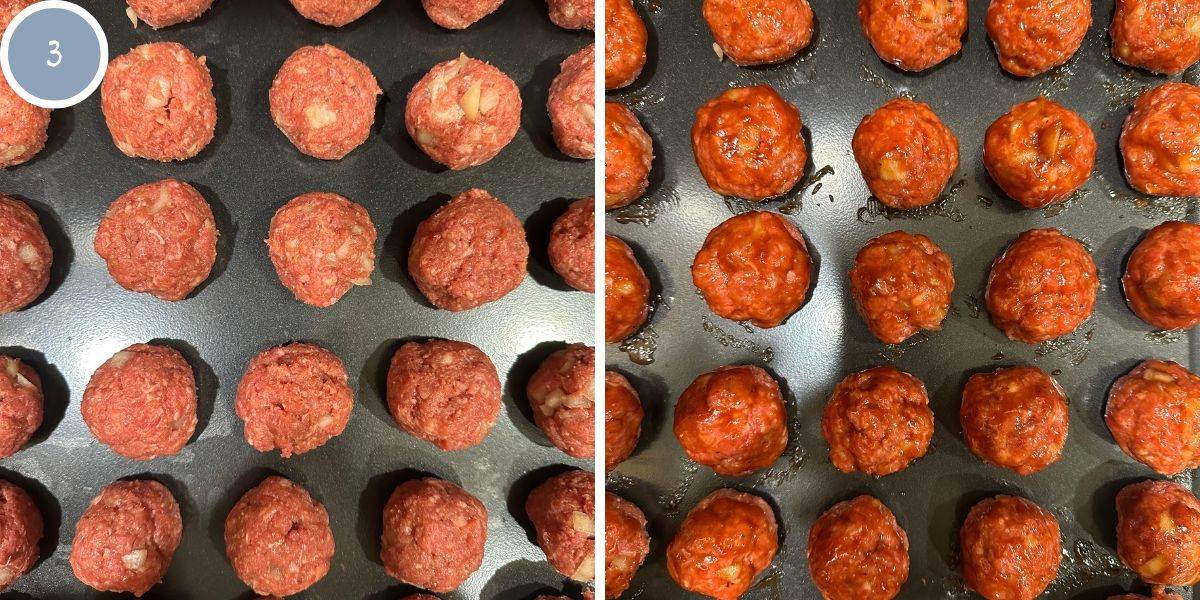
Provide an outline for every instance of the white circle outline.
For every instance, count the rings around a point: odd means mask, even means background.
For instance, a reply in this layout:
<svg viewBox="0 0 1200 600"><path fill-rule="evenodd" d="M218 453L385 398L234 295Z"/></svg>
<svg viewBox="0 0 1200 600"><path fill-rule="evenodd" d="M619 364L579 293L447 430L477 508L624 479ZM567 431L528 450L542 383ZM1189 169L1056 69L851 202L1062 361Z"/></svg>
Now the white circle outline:
<svg viewBox="0 0 1200 600"><path fill-rule="evenodd" d="M94 16L78 5L64 0L41 0L25 8L14 17L0 40L0 67L6 80L15 93L24 100L36 106L49 109L58 109L73 106L88 98L100 86L108 66L108 44L104 31ZM79 93L64 100L48 100L36 97L23 88L16 80L11 71L9 53L10 40L18 25L33 14L50 9L65 10L78 16L93 30L97 37L99 48L99 63L92 81Z"/></svg>

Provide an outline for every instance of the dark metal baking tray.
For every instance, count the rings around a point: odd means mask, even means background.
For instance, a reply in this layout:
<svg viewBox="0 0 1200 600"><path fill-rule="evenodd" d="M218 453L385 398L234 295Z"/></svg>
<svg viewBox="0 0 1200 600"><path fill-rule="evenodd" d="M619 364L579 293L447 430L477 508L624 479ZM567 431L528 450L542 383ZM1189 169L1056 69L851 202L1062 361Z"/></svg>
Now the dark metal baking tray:
<svg viewBox="0 0 1200 600"><path fill-rule="evenodd" d="M32 446L0 463L0 474L29 488L48 521L42 562L11 589L13 598L105 598L74 580L67 559L76 521L99 488L119 478L143 474L166 482L182 505L184 538L164 581L146 596L178 600L252 597L234 575L223 553L222 528L226 513L239 496L271 472L299 481L329 510L337 548L330 574L297 598L397 598L407 589L388 577L377 562L381 508L394 484L423 471L456 481L481 499L490 513L489 542L482 568L447 599L524 599L541 590L579 590L551 569L532 540L522 507L531 487L566 465L588 467L551 447L528 418L523 388L540 359L564 342L593 341L593 295L570 291L548 267L544 249L551 223L571 199L593 193L593 162L566 159L554 147L544 106L548 88L561 60L590 41L591 32L567 32L550 23L542 0L509 0L499 11L461 33L435 27L416 1L387 0L360 20L336 30L300 18L286 0L217 0L210 12L193 23L157 31L129 24L123 1L84 0L107 32L112 57L147 41L173 40L208 58L220 110L215 141L197 158L183 163L161 164L121 156L106 131L96 95L78 106L53 113L49 147L29 164L0 173L0 192L22 197L38 210L56 253L51 287L41 300L22 312L0 316L0 350L31 360L46 381L47 417ZM91 246L95 228L110 201L135 185L165 177L181 178L200 189L213 206L222 235L215 274L191 299L173 304L123 290L112 281ZM519 289L500 301L464 314L435 310L417 292L402 265L415 225L452 195L471 187L484 187L511 205L528 230L531 247L530 275ZM164 339L187 354L197 372L201 401L197 436L178 456L140 463L122 459L94 440L80 419L79 400L93 368L126 344ZM381 397L387 364L398 340L428 335L476 343L493 359L505 383L504 410L488 440L474 449L446 454L397 430ZM244 440L232 405L236 387L250 358L270 345L305 339L332 349L345 362L358 395L346 432L317 450L288 460L255 451ZM404 134L403 109L408 90L428 68L461 52L491 62L515 79L524 97L523 126L516 138L495 160L459 173L436 168ZM291 197L314 189L338 192L365 206L379 230L378 267L371 287L356 288L331 309L314 309L295 301L277 280L263 243L272 213ZM375 129L366 144L341 161L325 162L300 155L269 120L266 94L279 65L297 47L324 42L335 44L370 66L384 91Z"/></svg>
<svg viewBox="0 0 1200 600"><path fill-rule="evenodd" d="M1112 2L1093 3L1093 24L1080 51L1067 65L1032 80L1017 79L1001 72L984 28L986 0L969 0L969 31L963 51L938 68L913 76L881 63L862 34L853 1L811 0L818 23L814 45L798 58L778 66L746 69L717 59L697 1L640 4L652 32L649 66L634 87L610 97L630 104L654 138L656 155L651 192L638 205L608 213L607 230L630 241L660 295L650 327L629 344L641 363L609 344L607 364L627 374L649 408L640 451L609 478L609 488L642 506L650 519L651 555L632 585L629 597L659 600L687 597L665 573L664 549L684 515L704 494L727 484L768 495L781 517L783 545L770 570L747 598L819 598L804 557L811 522L830 505L863 492L873 494L891 508L911 539L911 574L902 599L972 598L957 575L957 530L971 504L998 491L1025 495L1055 513L1063 527L1064 559L1058 578L1044 598L1101 599L1120 589L1146 589L1115 559L1115 493L1123 484L1152 475L1117 449L1104 424L1101 411L1111 382L1145 357L1158 356L1198 367L1200 356L1196 334L1156 334L1127 309L1118 283L1125 258L1144 231L1167 218L1198 218L1196 199L1143 199L1127 187L1116 147L1121 124L1139 90L1165 80L1123 67L1108 57ZM765 208L787 211L807 236L818 269L811 301L781 327L764 331L714 317L692 284L688 267L708 231L746 204L725 201L707 188L695 165L688 138L696 107L731 86L768 82L799 107L807 126L813 183ZM759 363L785 383L791 412L792 447L770 471L725 480L687 462L671 432L672 405L694 376L725 363ZM1019 232L1036 227L1058 227L1088 243L1104 279L1094 317L1068 339L1035 347L1008 341L990 323L979 302L990 262ZM902 472L881 479L839 473L829 462L819 423L821 410L833 387L846 373L879 364L894 364L926 382L937 419L930 453ZM1028 361L1054 373L1071 400L1071 425L1063 459L1038 475L1023 477L984 464L965 448L958 423L960 388L970 373ZM1078 112L1093 126L1100 148L1094 177L1064 209L1022 211L990 181L981 162L982 135L989 124L1014 104L1044 93ZM848 297L846 274L859 247L869 239L896 228L929 235L952 256L957 280L952 311L942 331L917 337L897 347L883 346L870 335ZM942 204L912 215L883 212L869 197L850 150L850 137L863 116L900 92L929 103L960 139L961 165Z"/></svg>

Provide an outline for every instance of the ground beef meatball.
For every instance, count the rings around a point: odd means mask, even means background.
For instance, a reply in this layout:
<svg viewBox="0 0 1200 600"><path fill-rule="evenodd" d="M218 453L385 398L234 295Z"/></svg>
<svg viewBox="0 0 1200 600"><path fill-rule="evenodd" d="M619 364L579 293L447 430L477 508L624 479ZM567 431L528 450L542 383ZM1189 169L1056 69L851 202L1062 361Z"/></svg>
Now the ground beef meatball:
<svg viewBox="0 0 1200 600"><path fill-rule="evenodd" d="M977 456L994 465L1010 469L1021 475L1036 473L1059 459L1068 433L1068 400L1056 382L1039 368L1031 366L1018 366L972 375L964 386L960 410L960 421L968 448Z"/></svg>
<svg viewBox="0 0 1200 600"><path fill-rule="evenodd" d="M1111 388L1105 411L1105 421L1118 446L1129 455L1159 473L1170 476L1200 467L1200 378L1177 363L1160 360L1146 360L1116 381Z"/></svg>
<svg viewBox="0 0 1200 600"><path fill-rule="evenodd" d="M93 244L96 253L106 262L109 273L118 284L130 291L148 293L167 301L183 300L210 275L217 257L217 242L219 234L211 208L203 196L191 185L175 179L165 179L135 187L121 196L109 206L97 229Z"/></svg>
<svg viewBox="0 0 1200 600"><path fill-rule="evenodd" d="M851 293L858 311L874 336L885 343L898 344L922 330L940 330L948 311L955 282L951 261L948 255L930 239L922 235L896 231L872 239L857 253L854 264L849 273Z"/></svg>
<svg viewBox="0 0 1200 600"><path fill-rule="evenodd" d="M536 540L552 567L562 574L574 580L585 582L592 581L595 573L594 558L594 483L592 474L581 470L572 470L549 479L534 489L527 498L525 510L536 531Z"/></svg>
<svg viewBox="0 0 1200 600"><path fill-rule="evenodd" d="M1153 228L1142 240L1130 255L1122 281L1124 292L1131 308L1143 320L1160 329L1167 330L1191 328L1200 323L1200 225L1181 221L1168 221Z"/></svg>
<svg viewBox="0 0 1200 600"><path fill-rule="evenodd" d="M16 94L5 79L0 76L0 111L5 117L0 123L0 170L22 164L30 160L43 149L48 138L48 129L51 113L49 109L38 107L26 101Z"/></svg>
<svg viewBox="0 0 1200 600"><path fill-rule="evenodd" d="M934 422L925 386L920 380L891 366L872 368L850 374L838 384L824 409L821 426L823 435L829 445L829 454L832 464L842 472L862 472L878 477L900 471L927 452L933 434Z"/></svg>
<svg viewBox="0 0 1200 600"><path fill-rule="evenodd" d="M1186 488L1173 482L1149 480L1122 487L1116 498L1117 522L1117 551L1120 559L1144 581L1151 584L1189 586L1200 582L1200 501Z"/></svg>
<svg viewBox="0 0 1200 600"><path fill-rule="evenodd" d="M15 484L0 479L0 591L5 590L35 565L40 557L39 543L43 534L43 519L40 511L25 491Z"/></svg>
<svg viewBox="0 0 1200 600"><path fill-rule="evenodd" d="M594 197L589 196L574 202L556 219L552 227L548 249L548 254L551 265L567 284L578 290L594 294L595 288L595 226Z"/></svg>
<svg viewBox="0 0 1200 600"><path fill-rule="evenodd" d="M605 497L605 598L612 600L618 598L628 587L649 552L649 536L647 530L647 521L643 512L634 504L614 494L606 492Z"/></svg>
<svg viewBox="0 0 1200 600"><path fill-rule="evenodd" d="M735 599L747 591L756 577L769 566L779 547L779 537L774 510L760 497L726 488L717 490L703 499L689 512L667 548L667 567L670 575L684 590L722 600Z"/></svg>
<svg viewBox="0 0 1200 600"><path fill-rule="evenodd" d="M878 500L870 496L863 495L835 504L816 520L809 531L807 555L810 572L816 585L826 600L857 600L865 598L888 600L897 596L909 573L909 543L905 532L898 524L892 512Z"/></svg>
<svg viewBox="0 0 1200 600"><path fill-rule="evenodd" d="M454 30L460 30L465 29L494 12L502 5L504 0L420 0L431 21L444 28Z"/></svg>
<svg viewBox="0 0 1200 600"><path fill-rule="evenodd" d="M565 29L594 29L595 15L595 0L547 0L550 20L555 24Z"/></svg>
<svg viewBox="0 0 1200 600"><path fill-rule="evenodd" d="M647 53L648 32L645 24L631 0L611 0L605 2L605 90L612 90L624 87L633 83L639 76L647 60Z"/></svg>
<svg viewBox="0 0 1200 600"><path fill-rule="evenodd" d="M435 339L430 341L405 343L393 354L387 376L387 401L390 411L398 426L410 434L434 444L443 450L459 450L477 445L485 439L495 424L501 405L501 388L497 370L488 356L475 346L464 342Z"/></svg>
<svg viewBox="0 0 1200 600"><path fill-rule="evenodd" d="M0 458L6 458L14 454L22 448L42 424L44 401L40 377L34 369L17 358L0 355ZM3 589L4 579L0 570L0 589ZM0 534L0 549L2 549L3 538Z"/></svg>
<svg viewBox="0 0 1200 600"><path fill-rule="evenodd" d="M197 389L192 367L180 352L167 346L148 344L136 344L119 351L101 365L92 375L85 389L80 409L85 423L96 439L124 457L134 460L147 460L179 453L194 433L197 422Z"/></svg>
<svg viewBox="0 0 1200 600"><path fill-rule="evenodd" d="M159 42L140 45L110 62L101 87L101 106L108 128L117 148L126 155L165 162L183 160L194 157L212 141L214 135L217 113L212 80L203 56L198 58L182 45L174 42Z"/></svg>
<svg viewBox="0 0 1200 600"><path fill-rule="evenodd" d="M766 0L750 3L733 0L703 0L702 13L721 52L739 66L749 66L778 63L792 58L801 50L808 46L813 36L814 16L808 0Z"/></svg>
<svg viewBox="0 0 1200 600"><path fill-rule="evenodd" d="M1135 594L1126 594L1114 596L1110 596L1107 600L1184 600L1181 596L1167 591L1160 586L1154 586L1152 590L1151 596L1146 596Z"/></svg>
<svg viewBox="0 0 1200 600"><path fill-rule="evenodd" d="M135 17L153 28L158 29L194 20L200 16L211 7L213 0L125 0L132 12L131 18Z"/></svg>
<svg viewBox="0 0 1200 600"><path fill-rule="evenodd" d="M638 444L645 415L638 393L623 375L615 371L606 371L604 396L605 418L606 471L611 471L619 464L631 456Z"/></svg>
<svg viewBox="0 0 1200 600"><path fill-rule="evenodd" d="M508 206L483 189L470 189L458 195L418 225L408 256L408 269L417 287L434 306L451 311L468 310L500 299L518 287L525 277L529 251L523 226Z"/></svg>
<svg viewBox="0 0 1200 600"><path fill-rule="evenodd" d="M483 164L495 157L515 136L519 128L522 103L518 88L511 78L490 64L460 54L458 58L436 64L409 92L405 112L406 130L421 149L433 160L454 170L458 170Z"/></svg>
<svg viewBox="0 0 1200 600"><path fill-rule="evenodd" d="M1174 75L1182 72L1200 59L1200 0L1117 0L1109 33L1112 38L1112 54L1115 59L1130 66L1142 68L1157 73Z"/></svg>
<svg viewBox="0 0 1200 600"><path fill-rule="evenodd" d="M698 376L684 391L674 407L674 434L689 458L712 469L722 476L741 476L771 465L778 459L786 448L788 440L787 413L778 384L770 374L759 367L748 365L728 365Z"/></svg>
<svg viewBox="0 0 1200 600"><path fill-rule="evenodd" d="M1032 77L1067 62L1078 50L1092 21L1090 0L991 0L988 9L986 23L988 34L995 47L1001 67L1011 74L1022 77Z"/></svg>
<svg viewBox="0 0 1200 600"><path fill-rule="evenodd" d="M605 340L609 343L620 342L632 335L644 325L649 315L649 303L650 283L632 250L623 240L612 235L605 235Z"/></svg>
<svg viewBox="0 0 1200 600"><path fill-rule="evenodd" d="M224 537L226 553L238 578L260 595L288 596L303 591L318 581L328 572L334 552L334 541L327 512L323 505L313 499L305 489L284 477L270 476L242 496L230 511L224 523Z"/></svg>
<svg viewBox="0 0 1200 600"><path fill-rule="evenodd" d="M992 265L985 294L985 300L993 324L1012 340L1033 344L1057 338L1073 331L1091 316L1099 286L1097 268L1084 245L1054 229L1034 229L1021 234Z"/></svg>
<svg viewBox="0 0 1200 600"><path fill-rule="evenodd" d="M2 34L17 14L27 7L39 0L0 0L0 34Z"/></svg>
<svg viewBox="0 0 1200 600"><path fill-rule="evenodd" d="M22 309L38 298L45 290L48 284L52 259L52 250L40 224L37 214L22 201L0 194L0 314Z"/></svg>
<svg viewBox="0 0 1200 600"><path fill-rule="evenodd" d="M287 58L274 78L269 94L270 113L273 121L299 151L307 155L326 160L339 160L365 142L374 123L377 98L382 92L369 68L339 48L327 45L301 47Z"/></svg>
<svg viewBox="0 0 1200 600"><path fill-rule="evenodd" d="M381 561L387 574L405 583L436 592L447 592L456 589L481 566L487 535L488 514L483 504L465 490L445 480L429 477L408 481L398 486L391 495L383 511L383 528L381 546Z"/></svg>
<svg viewBox="0 0 1200 600"><path fill-rule="evenodd" d="M595 91L594 70L595 51L593 43L570 56L560 64L560 72L553 80L549 91L547 107L552 126L552 134L559 149L565 154L574 158L589 159L594 158L594 95Z"/></svg>
<svg viewBox="0 0 1200 600"><path fill-rule="evenodd" d="M340 27L348 24L360 18L379 4L381 0L290 0L295 9L303 16L310 20L327 26Z"/></svg>
<svg viewBox="0 0 1200 600"><path fill-rule="evenodd" d="M595 348L581 344L572 344L549 355L540 365L528 382L526 391L535 422L553 444L573 458L590 458L594 456L594 431L595 409L594 394Z"/></svg>
<svg viewBox="0 0 1200 600"><path fill-rule="evenodd" d="M853 154L869 190L883 204L894 209L908 210L928 205L936 201L959 165L958 140L927 104L900 97L890 100L862 120L852 138Z"/></svg>
<svg viewBox="0 0 1200 600"><path fill-rule="evenodd" d="M257 355L251 362L238 387L235 402L236 413L245 421L244 434L248 443L261 452L279 450L284 458L317 448L342 432L347 424L353 407L353 394L347 382L348 378L342 361L330 351L308 343L292 343L271 348Z"/></svg>
<svg viewBox="0 0 1200 600"><path fill-rule="evenodd" d="M632 111L620 103L605 102L605 126L606 130L605 147L605 202L606 210L622 207L632 203L645 193L649 184L649 177L654 156L652 140Z"/></svg>
<svg viewBox="0 0 1200 600"><path fill-rule="evenodd" d="M321 192L312 192L295 197L278 210L272 218L267 241L269 256L282 284L292 292L299 301L312 306L325 307L333 305L354 286L371 284L370 276L374 269L376 230L367 211L361 206L337 194Z"/></svg>
<svg viewBox="0 0 1200 600"><path fill-rule="evenodd" d="M1089 125L1074 112L1045 97L1016 105L987 129L983 155L985 167L993 179L1007 195L1027 208L1039 208L1065 200L1087 181L1095 164L1096 142Z"/></svg>
<svg viewBox="0 0 1200 600"><path fill-rule="evenodd" d="M859 0L858 16L865 35L881 60L910 72L922 71L938 64L960 51L962 47L962 39L967 30L967 5L965 0Z"/></svg>
<svg viewBox="0 0 1200 600"><path fill-rule="evenodd" d="M1137 100L1122 129L1120 143L1126 177L1131 187L1142 193L1158 196L1200 196L1200 87L1184 83L1168 82L1143 93Z"/></svg>
<svg viewBox="0 0 1200 600"><path fill-rule="evenodd" d="M811 284L811 258L799 229L787 218L774 213L762 211L749 211L727 219L710 232L694 259L691 269L693 281L714 314L735 321L748 321L759 327L768 328L779 326L805 303Z"/></svg>
<svg viewBox="0 0 1200 600"><path fill-rule="evenodd" d="M1061 558L1060 527L1053 514L1030 501L1019 497L1000 495L976 503L969 512L960 532L960 548L963 577L967 586L987 599L1032 600L1041 594L1055 578Z"/></svg>
<svg viewBox="0 0 1200 600"><path fill-rule="evenodd" d="M76 578L85 585L100 591L131 593L139 597L162 580L180 543L183 525L178 504L167 487L153 480L122 480L104 487L88 506L76 526L69 561Z"/></svg>

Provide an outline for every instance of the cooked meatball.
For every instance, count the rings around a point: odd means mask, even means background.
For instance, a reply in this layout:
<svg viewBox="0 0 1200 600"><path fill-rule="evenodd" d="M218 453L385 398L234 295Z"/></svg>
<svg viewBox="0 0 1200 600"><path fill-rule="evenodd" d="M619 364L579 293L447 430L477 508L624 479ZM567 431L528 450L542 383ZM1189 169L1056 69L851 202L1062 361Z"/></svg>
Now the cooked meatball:
<svg viewBox="0 0 1200 600"><path fill-rule="evenodd" d="M1126 594L1111 596L1106 600L1184 600L1181 596L1169 592L1160 586L1154 586L1152 590L1151 596L1146 596L1135 594Z"/></svg>
<svg viewBox="0 0 1200 600"><path fill-rule="evenodd" d="M23 447L42 424L44 399L40 377L34 369L17 358L0 355L0 458L6 458L14 454ZM2 539L0 539L0 549L2 549ZM0 583L1 590L4 583Z"/></svg>
<svg viewBox="0 0 1200 600"><path fill-rule="evenodd" d="M595 226L594 197L589 197L574 201L556 220L552 226L548 250L548 254L551 265L567 284L578 290L594 294L595 288Z"/></svg>
<svg viewBox="0 0 1200 600"><path fill-rule="evenodd" d="M1115 59L1125 64L1162 74L1179 74L1200 59L1200 3L1196 0L1117 0L1109 32L1112 38L1112 54Z"/></svg>
<svg viewBox="0 0 1200 600"><path fill-rule="evenodd" d="M992 265L986 288L985 299L992 323L1010 339L1032 344L1054 339L1074 331L1092 315L1099 283L1096 266L1084 245L1054 229L1034 229L1021 234Z"/></svg>
<svg viewBox="0 0 1200 600"><path fill-rule="evenodd" d="M0 121L0 170L23 164L31 159L43 149L47 140L51 111L34 105L21 98L10 86L5 78L0 77L0 113L5 115L4 121Z"/></svg>
<svg viewBox="0 0 1200 600"><path fill-rule="evenodd" d="M129 8L138 19L156 29L191 21L199 17L211 7L213 0L126 0Z"/></svg>
<svg viewBox="0 0 1200 600"><path fill-rule="evenodd" d="M401 429L444 450L459 450L477 445L485 439L495 424L501 405L501 386L496 368L488 356L475 346L464 342L436 339L423 342L406 342L394 353L388 370L386 398L390 412Z"/></svg>
<svg viewBox="0 0 1200 600"><path fill-rule="evenodd" d="M488 514L483 504L469 493L448 481L429 477L408 481L395 488L383 510L383 529L381 545L381 560L388 575L408 584L436 592L448 592L457 588L478 569L482 562L487 535Z"/></svg>
<svg viewBox="0 0 1200 600"><path fill-rule="evenodd" d="M154 480L125 480L113 483L103 488L87 507L76 526L69 561L76 578L87 586L100 591L130 593L139 597L162 580L180 543L183 525L178 504L168 488Z"/></svg>
<svg viewBox="0 0 1200 600"><path fill-rule="evenodd" d="M369 68L339 48L327 45L301 47L287 58L274 78L269 94L270 113L273 121L298 150L307 155L326 160L339 160L365 142L374 122L377 98L382 92Z"/></svg>
<svg viewBox="0 0 1200 600"><path fill-rule="evenodd" d="M1032 366L1018 366L972 375L964 386L960 411L960 421L968 448L980 458L994 465L1010 469L1021 475L1036 473L1059 459L1067 436L1069 419L1067 398L1056 382L1042 370Z"/></svg>
<svg viewBox="0 0 1200 600"><path fill-rule="evenodd" d="M989 37L994 44L1001 67L1011 74L1022 77L1032 77L1067 62L1078 50L1092 21L1090 0L991 0L987 14L986 25Z"/></svg>
<svg viewBox="0 0 1200 600"><path fill-rule="evenodd" d="M862 472L878 477L900 471L927 452L934 428L933 416L924 384L913 376L890 366L872 368L850 374L838 384L824 409L821 426L823 435L829 445L829 454L832 464L842 472Z"/></svg>
<svg viewBox="0 0 1200 600"><path fill-rule="evenodd" d="M1122 487L1116 498L1117 522L1117 552L1123 563L1136 572L1143 581L1152 584L1190 586L1200 582L1200 501L1186 488L1173 482L1148 480Z"/></svg>
<svg viewBox="0 0 1200 600"><path fill-rule="evenodd" d="M747 591L756 577L769 566L779 548L779 536L774 510L760 497L726 488L717 490L703 499L689 512L666 550L667 569L670 575L684 590L722 600L735 599Z"/></svg>
<svg viewBox="0 0 1200 600"><path fill-rule="evenodd" d="M646 321L649 315L649 303L650 283L632 250L625 242L613 235L605 235L605 341L611 343L619 342L634 334Z"/></svg>
<svg viewBox="0 0 1200 600"><path fill-rule="evenodd" d="M0 314L19 310L29 305L44 292L48 284L53 253L36 213L22 201L0 194Z"/></svg>
<svg viewBox="0 0 1200 600"><path fill-rule="evenodd" d="M611 0L605 2L605 90L611 90L621 88L633 83L640 74L647 60L647 50L648 32L645 24L631 0Z"/></svg>
<svg viewBox="0 0 1200 600"><path fill-rule="evenodd" d="M1142 240L1130 255L1122 281L1123 290L1132 310L1147 323L1164 330L1191 328L1200 323L1200 225L1181 221L1168 221L1153 228Z"/></svg>
<svg viewBox="0 0 1200 600"><path fill-rule="evenodd" d="M592 581L595 573L594 540L594 483L592 474L581 470L572 470L549 479L534 489L526 499L525 510L536 531L536 540L552 567L562 574L574 580L584 582Z"/></svg>
<svg viewBox="0 0 1200 600"><path fill-rule="evenodd" d="M813 35L814 16L808 0L764 0L757 2L743 2L739 0L703 0L702 14L723 54L740 66L771 64L788 60L809 45Z"/></svg>
<svg viewBox="0 0 1200 600"><path fill-rule="evenodd" d="M569 56L560 65L560 72L552 81L548 96L547 107L552 126L552 133L557 146L565 154L574 158L589 159L594 157L595 134L594 129L594 95L595 91L594 70L595 50L592 44Z"/></svg>
<svg viewBox="0 0 1200 600"><path fill-rule="evenodd" d="M1074 112L1045 97L1039 97L1034 100L1019 104L988 127L985 138L983 157L985 166L992 178L1006 194L1027 208L1039 208L1065 200L1088 180L1095 163L1096 141L1088 124Z"/></svg>
<svg viewBox="0 0 1200 600"><path fill-rule="evenodd" d="M859 600L865 598L888 600L896 596L909 575L909 544L906 533L900 528L892 512L878 500L870 496L863 495L834 505L823 513L814 523L809 531L807 556L810 572L816 585L826 600Z"/></svg>
<svg viewBox="0 0 1200 600"><path fill-rule="evenodd" d="M722 476L740 476L771 465L781 456L788 443L787 413L779 386L771 375L759 367L748 365L728 365L698 376L684 391L674 407L674 434L685 452L693 461L709 467Z"/></svg>
<svg viewBox="0 0 1200 600"><path fill-rule="evenodd" d="M650 551L646 517L636 505L614 494L605 492L605 598L615 599L625 592Z"/></svg>
<svg viewBox="0 0 1200 600"><path fill-rule="evenodd" d="M1105 421L1118 446L1129 455L1157 472L1166 475L1174 475L1200 467L1200 377L1176 363L1162 360L1146 360L1116 381L1111 388L1105 410Z"/></svg>
<svg viewBox="0 0 1200 600"><path fill-rule="evenodd" d="M294 8L305 18L324 25L335 27L343 26L356 20L371 10L380 3L380 0L290 0Z"/></svg>
<svg viewBox="0 0 1200 600"><path fill-rule="evenodd" d="M903 98L895 98L887 102L874 112L863 118L852 138L853 154L869 190L880 202L894 209L908 210L928 205L936 201L959 165L958 140L927 104Z"/></svg>
<svg viewBox="0 0 1200 600"><path fill-rule="evenodd" d="M578 458L590 458L594 456L594 444L595 406L594 395L595 349L583 344L572 344L549 355L541 364L527 383L526 392L536 424L553 444L570 456Z"/></svg>
<svg viewBox="0 0 1200 600"><path fill-rule="evenodd" d="M1055 578L1061 558L1060 528L1053 514L1030 501L1019 497L999 495L979 502L972 507L960 531L959 539L963 577L967 586L986 598L997 600L1032 600L1041 594Z"/></svg>
<svg viewBox="0 0 1200 600"><path fill-rule="evenodd" d="M444 28L454 30L460 30L468 27L494 12L502 5L504 0L420 0L431 21Z"/></svg>
<svg viewBox="0 0 1200 600"><path fill-rule="evenodd" d="M376 231L368 213L363 207L335 193L312 192L295 197L277 211L271 221L267 241L270 259L282 284L300 301L311 306L326 307L333 305L355 285L370 285L370 277L375 265L375 251Z"/></svg>
<svg viewBox="0 0 1200 600"><path fill-rule="evenodd" d="M963 37L967 30L967 5L965 0L859 0L858 16L865 35L880 59L907 71L916 72L935 66L961 50Z"/></svg>
<svg viewBox="0 0 1200 600"><path fill-rule="evenodd" d="M238 578L258 594L284 597L302 592L318 581L328 572L334 552L334 539L330 528L328 515L323 505L313 499L305 489L284 477L270 476L242 496L227 515L224 525L225 551Z"/></svg>
<svg viewBox="0 0 1200 600"><path fill-rule="evenodd" d="M1120 145L1126 177L1131 187L1142 193L1158 196L1200 196L1200 87L1184 83L1168 82L1147 91L1140 95L1124 124L1120 138Z"/></svg>
<svg viewBox="0 0 1200 600"><path fill-rule="evenodd" d="M885 343L898 344L922 330L940 330L948 311L955 282L951 261L948 255L930 239L922 235L896 231L872 239L857 253L854 264L849 273L851 294L859 313L874 336Z"/></svg>
<svg viewBox="0 0 1200 600"><path fill-rule="evenodd" d="M0 479L0 591L4 590L14 583L36 564L40 556L39 543L43 534L43 519L40 511L25 491L17 485Z"/></svg>
<svg viewBox="0 0 1200 600"><path fill-rule="evenodd" d="M39 0L0 0L0 35L5 31L15 16L24 9L33 4Z"/></svg>
<svg viewBox="0 0 1200 600"><path fill-rule="evenodd" d="M652 140L632 111L623 105L615 102L605 102L605 126L606 130L605 147L605 204L606 210L622 207L634 202L644 194L649 184L649 177L654 156Z"/></svg>
<svg viewBox="0 0 1200 600"><path fill-rule="evenodd" d="M556 25L565 29L594 29L595 13L595 0L547 0L549 15L550 20Z"/></svg>
<svg viewBox="0 0 1200 600"><path fill-rule="evenodd" d="M630 457L636 448L641 434L642 424L645 414L640 398L637 392L623 375L615 371L606 371L605 378L604 404L605 408L605 431L606 471L611 471L620 463Z"/></svg>

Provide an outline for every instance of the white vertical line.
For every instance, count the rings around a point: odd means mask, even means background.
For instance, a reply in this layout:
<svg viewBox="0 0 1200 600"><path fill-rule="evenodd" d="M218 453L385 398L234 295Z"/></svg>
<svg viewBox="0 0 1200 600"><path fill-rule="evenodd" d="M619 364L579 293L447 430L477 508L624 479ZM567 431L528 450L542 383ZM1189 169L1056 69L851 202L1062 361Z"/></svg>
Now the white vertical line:
<svg viewBox="0 0 1200 600"><path fill-rule="evenodd" d="M596 514L594 532L596 565L595 590L597 599L605 599L604 555L605 541L604 508L606 451L604 441L604 376L606 361L606 347L604 341L604 312L603 281L605 218L604 203L604 102L605 98L604 71L605 54L604 49L605 31L604 0L596 0L594 33L596 45L595 78L597 84L595 90L595 113L599 118L595 119L594 128L596 155L594 163L594 176L596 241L594 253L596 298L594 304L594 325L597 355L597 368L595 374L595 396L596 400L595 423L595 506Z"/></svg>

